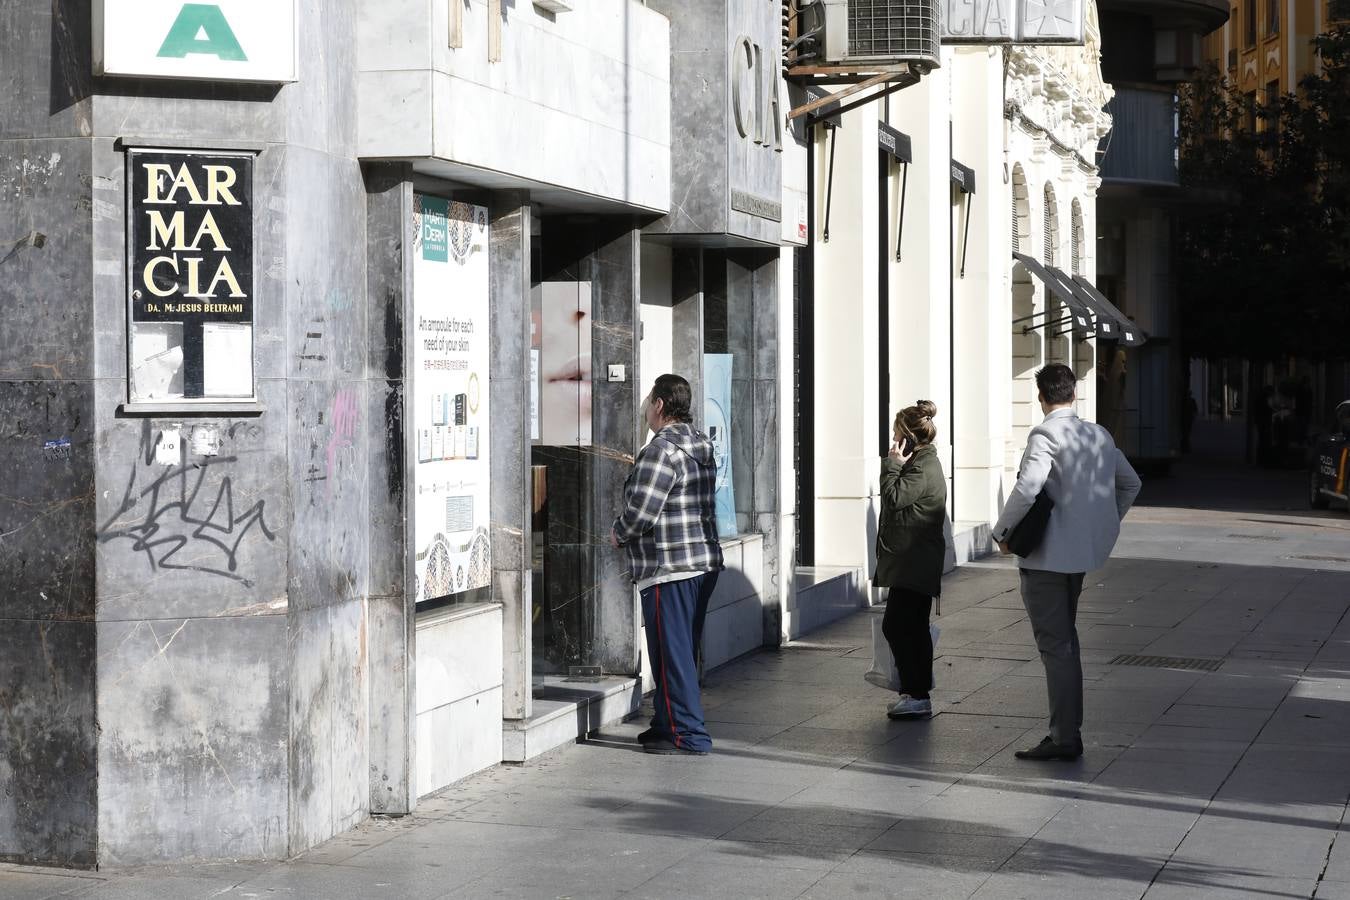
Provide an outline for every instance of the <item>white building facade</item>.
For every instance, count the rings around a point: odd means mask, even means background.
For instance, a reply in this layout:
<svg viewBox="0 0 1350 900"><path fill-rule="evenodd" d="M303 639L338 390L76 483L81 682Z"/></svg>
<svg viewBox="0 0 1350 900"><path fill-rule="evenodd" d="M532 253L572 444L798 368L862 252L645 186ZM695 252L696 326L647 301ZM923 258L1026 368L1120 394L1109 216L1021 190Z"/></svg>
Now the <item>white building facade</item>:
<svg viewBox="0 0 1350 900"><path fill-rule="evenodd" d="M810 308L798 323L799 388L805 412L795 436L799 461L799 548L806 585L847 579L861 603L874 561L879 470L896 412L922 398L938 404L939 452L948 478L954 562L990 550L988 532L1011 488L1030 427L1040 420L1033 373L1048 361L1071 364L1080 378L1079 411L1090 419L1095 414L1099 323L1064 279L1037 275L1038 263L1093 281L1097 146L1111 124L1103 109L1111 93L1100 77L1100 37L1094 4L1089 4L1084 46L943 46L940 66L917 85L842 115L835 128L818 121L812 145L812 244L808 252ZM912 160L907 165L878 142L884 127L909 136Z"/></svg>

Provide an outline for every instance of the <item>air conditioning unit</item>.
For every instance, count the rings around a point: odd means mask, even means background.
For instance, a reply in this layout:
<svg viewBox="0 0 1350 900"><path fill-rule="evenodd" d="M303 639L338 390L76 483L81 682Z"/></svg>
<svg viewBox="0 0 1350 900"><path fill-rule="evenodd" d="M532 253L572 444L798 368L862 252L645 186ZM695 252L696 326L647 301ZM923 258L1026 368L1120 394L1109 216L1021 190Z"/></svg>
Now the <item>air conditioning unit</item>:
<svg viewBox="0 0 1350 900"><path fill-rule="evenodd" d="M931 68L939 66L939 0L819 0L824 8L824 55L826 64L888 64L905 62Z"/></svg>

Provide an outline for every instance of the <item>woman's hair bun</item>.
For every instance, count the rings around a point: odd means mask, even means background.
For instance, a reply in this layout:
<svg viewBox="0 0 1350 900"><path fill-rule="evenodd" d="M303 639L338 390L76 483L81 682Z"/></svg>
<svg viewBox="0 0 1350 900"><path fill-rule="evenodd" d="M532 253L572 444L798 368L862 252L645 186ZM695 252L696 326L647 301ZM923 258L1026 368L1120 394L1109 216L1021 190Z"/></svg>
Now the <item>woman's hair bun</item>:
<svg viewBox="0 0 1350 900"><path fill-rule="evenodd" d="M937 415L938 410L936 404L928 400L917 400L914 406L921 416L926 417L931 419Z"/></svg>

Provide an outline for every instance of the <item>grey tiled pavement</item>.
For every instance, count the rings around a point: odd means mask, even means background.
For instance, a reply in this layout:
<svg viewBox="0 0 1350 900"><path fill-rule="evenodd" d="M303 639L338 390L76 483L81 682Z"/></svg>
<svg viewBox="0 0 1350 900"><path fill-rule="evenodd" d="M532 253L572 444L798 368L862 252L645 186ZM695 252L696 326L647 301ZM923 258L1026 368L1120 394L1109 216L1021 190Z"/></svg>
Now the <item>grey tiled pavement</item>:
<svg viewBox="0 0 1350 900"><path fill-rule="evenodd" d="M1350 898L1350 830L1345 819L1350 780L1350 518L1344 511L1314 516L1297 509L1298 483L1275 475L1269 502L1254 500L1246 511L1209 511L1153 487L1128 522L1118 558L1088 580L1079 618L1086 668L1086 755L1080 763L1039 765L1016 762L1011 753L1045 734L1044 683L1011 568L1001 559L963 567L945 583L935 719L924 723L892 723L883 717L888 695L861 680L870 660L872 615L858 614L785 649L753 655L711 675L704 696L717 751L708 758L652 757L637 751L638 720L520 767L500 766L426 799L414 817L373 821L290 862L79 873L0 866L0 898L324 898L885 897L1065 898L1290 897ZM1111 665L1122 652L1223 659L1215 673Z"/></svg>

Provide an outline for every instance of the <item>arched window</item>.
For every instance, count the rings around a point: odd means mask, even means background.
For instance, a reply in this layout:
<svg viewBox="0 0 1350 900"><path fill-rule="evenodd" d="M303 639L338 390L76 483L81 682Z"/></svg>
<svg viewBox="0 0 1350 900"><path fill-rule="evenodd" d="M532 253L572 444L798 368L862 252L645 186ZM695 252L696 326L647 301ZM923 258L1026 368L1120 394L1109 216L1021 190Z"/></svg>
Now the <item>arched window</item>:
<svg viewBox="0 0 1350 900"><path fill-rule="evenodd" d="M1011 246L1014 253L1021 252L1028 236L1029 214L1028 189L1024 173L1020 165L1016 165L1013 170L1012 183L1011 222Z"/></svg>
<svg viewBox="0 0 1350 900"><path fill-rule="evenodd" d="M1085 251L1083 218L1081 205L1078 199L1074 199L1072 204L1071 223L1071 274L1078 275L1082 274L1083 260Z"/></svg>
<svg viewBox="0 0 1350 900"><path fill-rule="evenodd" d="M1055 252L1058 241L1058 230L1056 203L1053 187L1047 182L1044 191L1043 240L1043 261L1048 265L1056 265L1057 261Z"/></svg>

